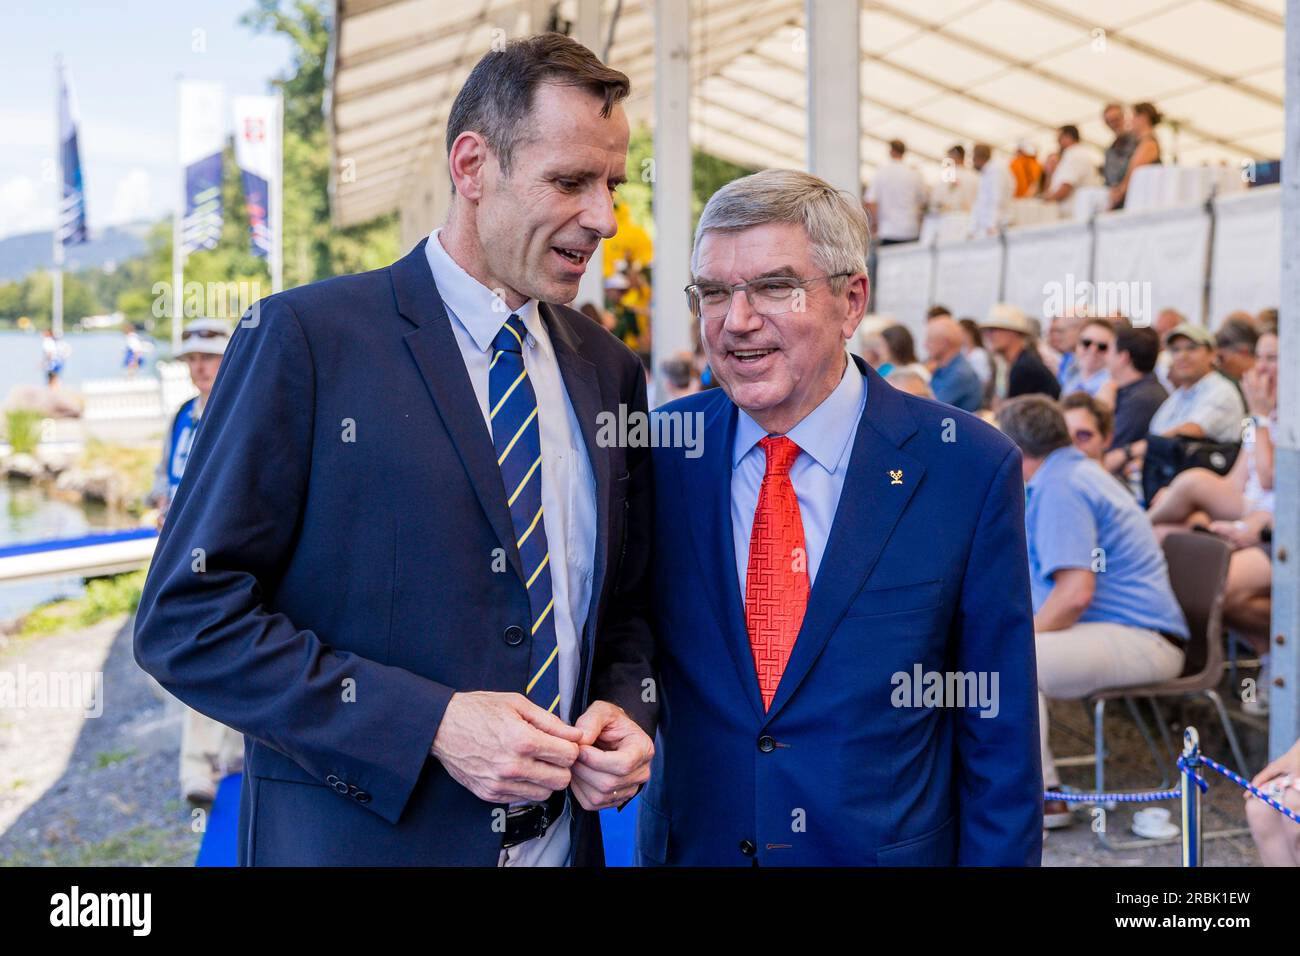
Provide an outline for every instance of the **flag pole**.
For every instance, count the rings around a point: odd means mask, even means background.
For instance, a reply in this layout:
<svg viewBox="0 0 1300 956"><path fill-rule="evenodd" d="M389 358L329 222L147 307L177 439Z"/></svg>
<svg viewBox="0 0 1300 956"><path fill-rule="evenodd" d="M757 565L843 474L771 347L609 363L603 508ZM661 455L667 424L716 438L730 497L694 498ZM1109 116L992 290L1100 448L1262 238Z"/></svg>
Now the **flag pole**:
<svg viewBox="0 0 1300 956"><path fill-rule="evenodd" d="M62 55L55 54L55 104L54 123L55 155L55 218L53 232L53 257L52 280L53 293L51 326L54 336L61 337L63 333L63 286L64 246L62 238L64 173L62 151Z"/></svg>
<svg viewBox="0 0 1300 956"><path fill-rule="evenodd" d="M182 152L183 146L182 139L183 119L181 115L183 100L181 89L182 78L178 76L176 81L177 101L177 156L179 175L178 203L173 216L172 281L172 306L171 353L174 361L181 347L184 255L182 249L183 218L186 201L185 167Z"/></svg>
<svg viewBox="0 0 1300 956"><path fill-rule="evenodd" d="M274 173L269 192L270 216L272 232L272 242L269 251L269 263L272 287L272 293L280 293L283 288L283 154L284 132L283 93L276 93L274 142L275 156L273 169Z"/></svg>

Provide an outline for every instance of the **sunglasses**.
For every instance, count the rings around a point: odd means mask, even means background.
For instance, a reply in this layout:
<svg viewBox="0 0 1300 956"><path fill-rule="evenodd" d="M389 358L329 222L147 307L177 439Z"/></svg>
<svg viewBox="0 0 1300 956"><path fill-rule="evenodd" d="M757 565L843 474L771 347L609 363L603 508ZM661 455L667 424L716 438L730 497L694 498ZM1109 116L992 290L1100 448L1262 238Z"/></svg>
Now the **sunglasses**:
<svg viewBox="0 0 1300 956"><path fill-rule="evenodd" d="M1085 338L1080 338L1079 344L1083 349L1093 348L1102 353L1106 353L1110 347L1110 343L1102 341Z"/></svg>

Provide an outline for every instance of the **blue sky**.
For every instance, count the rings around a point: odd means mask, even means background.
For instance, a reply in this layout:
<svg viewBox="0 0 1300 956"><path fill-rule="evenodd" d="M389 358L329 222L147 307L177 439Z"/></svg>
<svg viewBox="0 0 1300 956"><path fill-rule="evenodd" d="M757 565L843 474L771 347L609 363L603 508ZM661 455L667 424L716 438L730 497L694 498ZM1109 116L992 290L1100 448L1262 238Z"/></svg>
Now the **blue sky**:
<svg viewBox="0 0 1300 956"><path fill-rule="evenodd" d="M279 37L258 34L238 24L239 17L254 6L252 0L79 0L23 0L5 6L0 43L0 237L52 227L55 184L46 177L54 151L54 56L61 52L72 78L81 114L81 146L90 226L95 233L108 225L171 214L179 188L176 155L176 77L222 82L227 96L269 92L269 81L289 68L290 44Z"/></svg>

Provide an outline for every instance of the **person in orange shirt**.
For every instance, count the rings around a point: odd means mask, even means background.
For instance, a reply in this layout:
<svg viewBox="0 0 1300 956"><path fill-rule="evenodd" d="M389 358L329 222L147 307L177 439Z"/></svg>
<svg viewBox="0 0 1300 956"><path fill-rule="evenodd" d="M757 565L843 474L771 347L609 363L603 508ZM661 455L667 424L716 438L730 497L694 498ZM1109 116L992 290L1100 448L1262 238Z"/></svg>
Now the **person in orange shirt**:
<svg viewBox="0 0 1300 956"><path fill-rule="evenodd" d="M1036 157L1036 147L1025 139L1017 144L1017 152L1008 167L1015 178L1015 198L1024 198L1036 195L1040 190L1043 177L1043 168Z"/></svg>

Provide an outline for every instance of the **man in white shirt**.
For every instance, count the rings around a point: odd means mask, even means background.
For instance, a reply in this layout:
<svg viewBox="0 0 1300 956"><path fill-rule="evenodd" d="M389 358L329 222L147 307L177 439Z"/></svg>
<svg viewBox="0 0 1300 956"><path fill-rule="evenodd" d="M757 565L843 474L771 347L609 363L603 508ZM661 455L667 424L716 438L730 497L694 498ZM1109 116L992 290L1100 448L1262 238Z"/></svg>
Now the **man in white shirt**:
<svg viewBox="0 0 1300 956"><path fill-rule="evenodd" d="M1058 131L1058 143L1060 150L1060 157L1050 181L1045 199L1062 203L1070 199L1076 189L1101 184L1095 159L1081 142L1078 128L1073 125L1064 125Z"/></svg>
<svg viewBox="0 0 1300 956"><path fill-rule="evenodd" d="M1007 165L1000 161L992 162L991 149L987 144L979 143L974 146L972 153L972 165L979 174L978 186L972 208L970 235L977 238L994 235L1009 222L1010 201L1015 189L1015 180Z"/></svg>
<svg viewBox="0 0 1300 956"><path fill-rule="evenodd" d="M916 241L919 237L922 215L926 205L926 188L920 172L903 163L906 147L900 139L890 142L890 160L879 168L865 195L865 206L870 217L874 235L879 245Z"/></svg>

